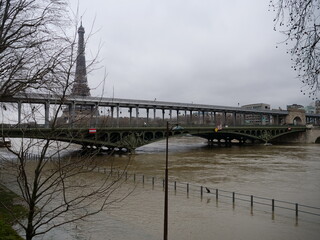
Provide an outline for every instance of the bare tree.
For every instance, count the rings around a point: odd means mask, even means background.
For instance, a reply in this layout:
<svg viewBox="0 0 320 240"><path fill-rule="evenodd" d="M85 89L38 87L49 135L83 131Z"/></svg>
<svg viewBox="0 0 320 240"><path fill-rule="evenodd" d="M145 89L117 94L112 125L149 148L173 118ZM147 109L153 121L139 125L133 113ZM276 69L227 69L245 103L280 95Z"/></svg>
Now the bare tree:
<svg viewBox="0 0 320 240"><path fill-rule="evenodd" d="M48 76L56 67L57 62L56 60L62 51L55 52L58 36L56 33L60 26L66 26L66 19L64 16L66 13L65 8L66 4L64 0L45 0L41 1L33 0L0 0L0 97L11 96L26 89L31 88L37 89L43 85Z"/></svg>
<svg viewBox="0 0 320 240"><path fill-rule="evenodd" d="M28 211L27 219L17 221L24 231L26 239L30 240L59 226L85 218L102 210L111 204L124 198L129 193L125 191L119 195L114 195L124 181L122 170L118 176L112 176L111 172L98 170L99 163L90 155L78 156L74 158L64 157L63 153L69 148L73 139L63 144L54 141L59 134L66 133L68 129L59 127L57 123L63 110L65 96L70 92L74 76L74 69L77 57L76 44L76 31L69 35L64 28L70 23L66 13L66 4L64 0L0 0L0 100L25 92L30 93L39 91L58 96L60 100L56 104L51 119L50 129L45 135L37 135L38 139L33 139L26 133L35 132L40 132L36 124L29 129L19 128L22 138L16 145L8 150L14 157L0 159L1 166L6 177L5 182L12 187L16 186L16 190L20 193ZM26 123L34 122L43 116L43 109L35 107L31 104L24 117ZM5 136L2 131L2 139L11 136Z"/></svg>
<svg viewBox="0 0 320 240"><path fill-rule="evenodd" d="M286 39L285 40L286 44L292 42L292 47L289 51L292 56L293 65L292 68L298 72L298 76L301 80L304 86L309 93L309 97L315 98L320 89L319 76L320 72L320 1L319 0L270 0L270 6L276 13L275 20L275 31L278 26L280 31L286 35Z"/></svg>
<svg viewBox="0 0 320 240"><path fill-rule="evenodd" d="M11 150L18 159L11 161L6 160L1 165L7 170L1 174L6 178L5 182L7 185L18 183L18 188L28 209L28 214L26 219L17 219L17 221L24 231L26 239L30 240L39 235L46 233L54 228L82 219L86 218L101 211L112 204L125 198L130 191L125 191L116 196L115 191L119 191L120 187L125 180L123 176L124 171L121 171L119 175L112 175L112 171L107 170L104 168L98 168L98 164L92 154L73 157L61 157L63 151L69 148L69 144L62 145L58 143L46 139L41 141L39 140L27 141L21 144L18 151ZM28 153L34 151L37 147L42 151L38 156Z"/></svg>

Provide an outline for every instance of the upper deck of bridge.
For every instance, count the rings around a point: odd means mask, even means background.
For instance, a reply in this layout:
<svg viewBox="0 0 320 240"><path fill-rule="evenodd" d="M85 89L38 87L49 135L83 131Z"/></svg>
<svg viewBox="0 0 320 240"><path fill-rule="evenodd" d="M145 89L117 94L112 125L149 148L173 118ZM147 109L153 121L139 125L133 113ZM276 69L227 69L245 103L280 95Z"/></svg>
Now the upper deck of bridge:
<svg viewBox="0 0 320 240"><path fill-rule="evenodd" d="M103 107L116 107L137 108L135 107L151 109L176 110L196 111L215 112L234 112L247 114L254 113L269 114L282 115L284 116L288 114L288 110L262 109L248 109L240 107L225 106L205 104L172 102L152 100L125 99L119 98L92 97L88 96L83 97L81 96L65 96L63 99L59 96L44 94L33 93L31 94L18 95L8 98L2 99L2 102L16 102L40 104L44 104L49 102L51 104L60 104L69 105L73 104L82 105L97 105ZM320 117L320 114L315 114L307 113L306 116L311 117Z"/></svg>

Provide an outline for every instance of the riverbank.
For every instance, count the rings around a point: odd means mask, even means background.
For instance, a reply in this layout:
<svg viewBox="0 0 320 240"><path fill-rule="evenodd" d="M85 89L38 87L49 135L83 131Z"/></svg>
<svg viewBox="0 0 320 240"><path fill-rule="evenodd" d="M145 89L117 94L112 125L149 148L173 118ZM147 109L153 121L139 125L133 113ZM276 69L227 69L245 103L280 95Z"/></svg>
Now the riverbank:
<svg viewBox="0 0 320 240"><path fill-rule="evenodd" d="M20 219L26 216L26 209L21 204L17 204L17 200L19 200L19 196L18 196L14 193L1 184L0 185L0 239L7 240L20 240L24 239L20 237L12 227L12 225L17 221L15 220Z"/></svg>

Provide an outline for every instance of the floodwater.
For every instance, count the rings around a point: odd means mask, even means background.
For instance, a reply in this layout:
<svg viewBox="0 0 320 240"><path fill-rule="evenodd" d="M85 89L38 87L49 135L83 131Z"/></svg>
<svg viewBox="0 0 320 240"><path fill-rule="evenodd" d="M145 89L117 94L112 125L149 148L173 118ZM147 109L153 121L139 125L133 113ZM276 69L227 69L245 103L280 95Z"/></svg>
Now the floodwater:
<svg viewBox="0 0 320 240"><path fill-rule="evenodd" d="M205 140L193 137L180 137L169 140L169 176L170 180L169 201L169 239L181 240L190 239L221 239L225 240L240 239L250 240L257 239L263 240L280 239L319 239L320 233L320 217L301 213L296 219L295 212L276 208L273 215L270 206L259 206L255 204L252 209L249 202L237 200L233 204L232 199L221 196L217 201L215 194L205 193L200 198L199 185L215 190L233 192L273 199L313 206L320 208L320 145L276 145L234 146L227 148L207 147ZM164 192L162 186L162 179L164 175L165 157L165 141L145 146L136 150L135 154L130 156L126 155L110 157L102 156L97 157L100 161L101 166L109 166L112 161L115 169L120 169L129 164L128 169L130 173L129 180L125 184L135 190L125 200L84 221L74 223L51 232L39 239L105 239L120 240L124 239L139 240L154 240L163 239L163 218ZM178 182L178 191L174 191L173 182ZM190 184L190 191L187 195L186 183ZM156 185L152 185L152 176L156 179ZM132 177L135 172L136 182ZM144 183L142 183L142 175L144 175ZM319 214L320 210L313 210Z"/></svg>

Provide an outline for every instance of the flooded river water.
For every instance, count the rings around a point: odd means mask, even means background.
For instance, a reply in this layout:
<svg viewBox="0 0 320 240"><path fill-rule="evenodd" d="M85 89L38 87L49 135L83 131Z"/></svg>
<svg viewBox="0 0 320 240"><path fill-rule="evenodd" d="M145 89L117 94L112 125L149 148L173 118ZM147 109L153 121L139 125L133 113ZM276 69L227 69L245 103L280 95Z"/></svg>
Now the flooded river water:
<svg viewBox="0 0 320 240"><path fill-rule="evenodd" d="M237 201L232 205L232 199L226 198L220 198L216 201L216 195L205 193L201 199L199 191L190 191L188 195L185 187L174 191L172 183L175 181L193 186L204 186L210 189L216 189L273 199L320 207L320 145L277 145L233 146L229 148L208 148L204 139L192 137L180 137L169 140L169 174L171 184L169 194L169 239L181 240L192 239L221 239L225 240L238 239L252 240L257 239L263 240L280 239L319 239L320 233L320 217L301 213L297 219L294 211L276 211L272 215L270 207L256 207L250 208L250 203ZM125 155L110 157L102 156L98 157L102 165L108 166L112 160L115 168L121 168L129 162L128 171L139 176L140 182L131 180L125 183L135 189L133 193L120 203L84 221L75 223L56 230L38 239L104 239L121 240L125 239L138 240L157 240L163 238L163 211L164 193L161 181L153 187L150 178L162 179L164 175L165 159L165 141L151 144L138 149L132 156ZM141 180L141 175L145 175L145 184Z"/></svg>

